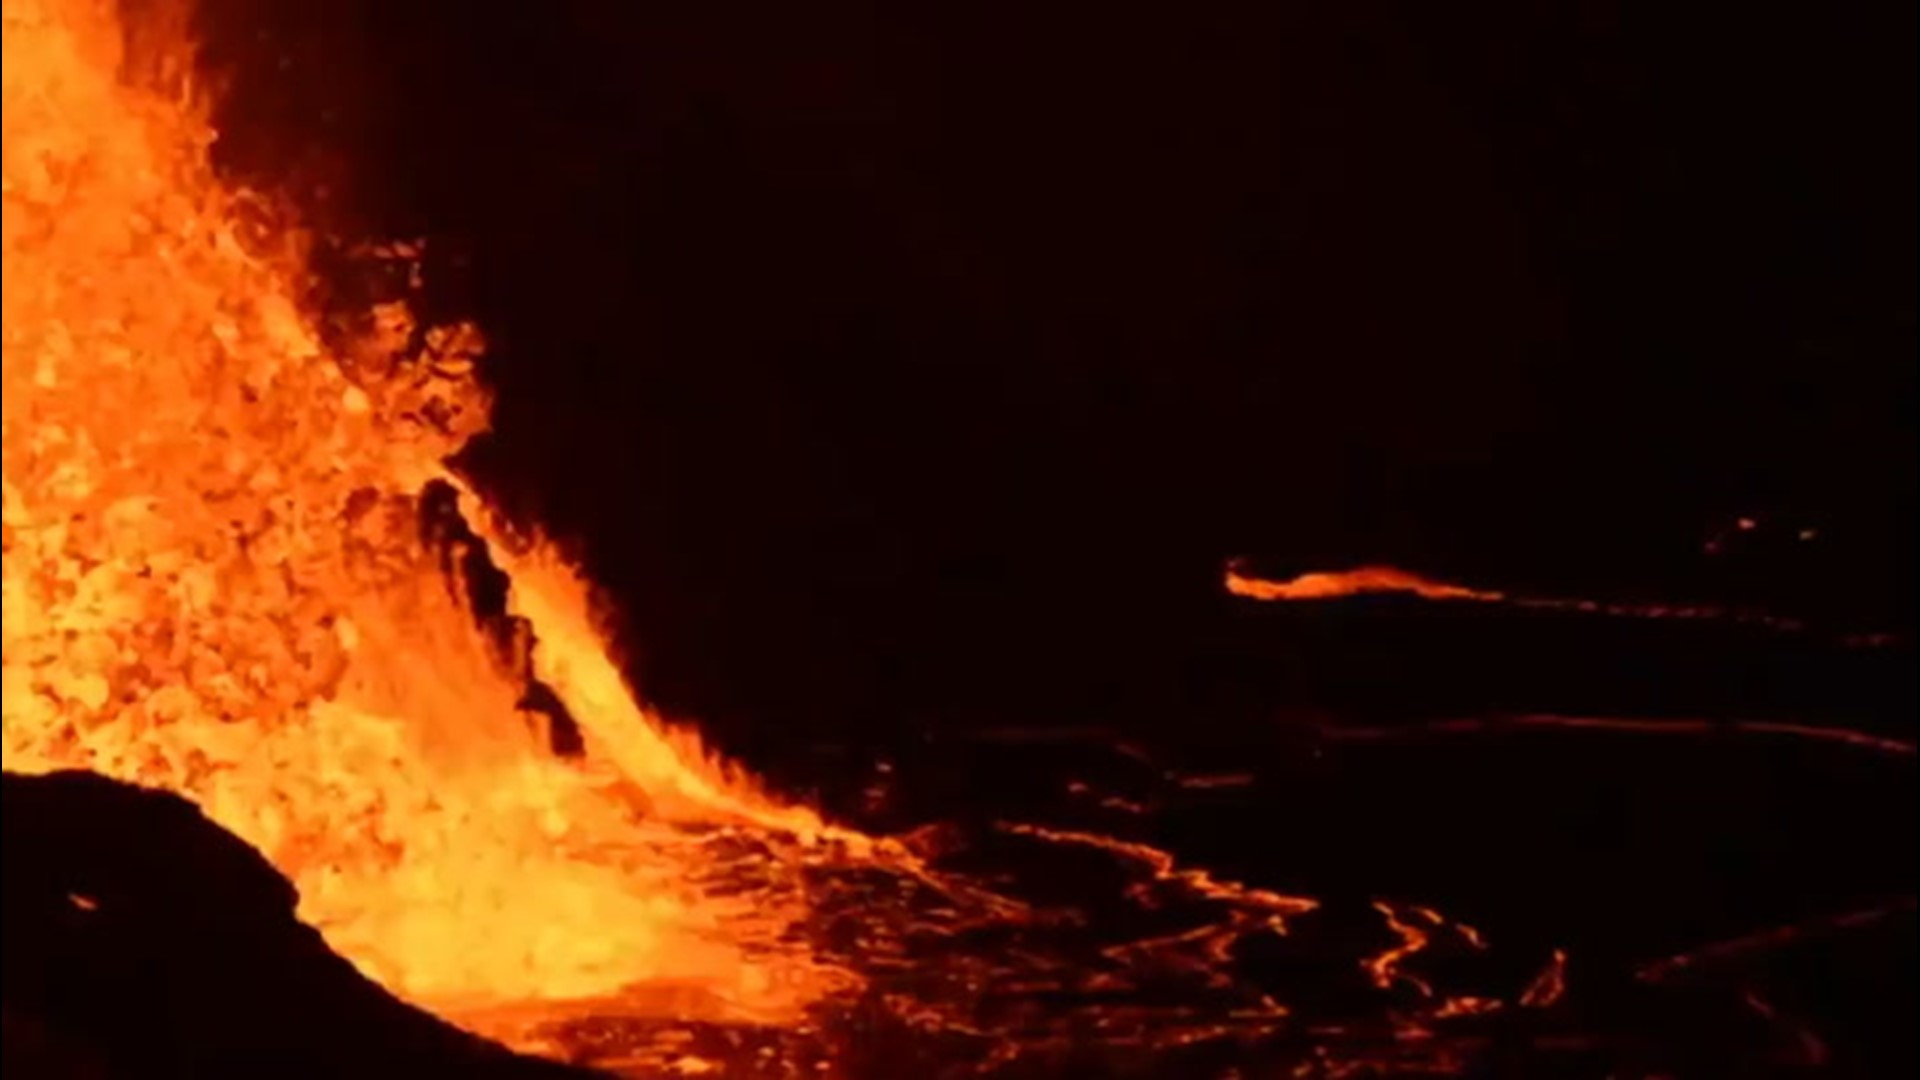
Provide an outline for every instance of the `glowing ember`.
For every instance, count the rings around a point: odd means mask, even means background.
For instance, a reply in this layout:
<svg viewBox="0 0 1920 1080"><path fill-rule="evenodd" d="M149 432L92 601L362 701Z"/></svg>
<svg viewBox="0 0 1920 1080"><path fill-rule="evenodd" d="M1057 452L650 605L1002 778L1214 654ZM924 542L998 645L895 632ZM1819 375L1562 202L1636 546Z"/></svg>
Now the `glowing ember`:
<svg viewBox="0 0 1920 1080"><path fill-rule="evenodd" d="M724 903L711 886L740 866L684 823L757 822L806 842L823 832L812 813L775 804L706 759L692 738L665 731L635 704L593 626L585 590L537 544L508 555L515 609L538 639L533 665L581 723L588 749L582 762L553 757L538 724L518 707L524 680L497 658L419 527L418 497L431 482L452 480L442 462L487 423L487 400L471 374L480 339L470 326L414 330L401 303L376 308L352 346L331 350L301 311L302 255L297 235L261 228L258 205L215 180L205 159L211 133L189 89L190 53L177 38L131 64L109 0L4 0L4 751L7 770L82 768L183 794L271 858L299 887L302 916L366 972L407 997L439 1007L612 995L638 984L677 986L671 1011L782 1017L846 981L781 936L805 908L796 882L773 881Z"/></svg>

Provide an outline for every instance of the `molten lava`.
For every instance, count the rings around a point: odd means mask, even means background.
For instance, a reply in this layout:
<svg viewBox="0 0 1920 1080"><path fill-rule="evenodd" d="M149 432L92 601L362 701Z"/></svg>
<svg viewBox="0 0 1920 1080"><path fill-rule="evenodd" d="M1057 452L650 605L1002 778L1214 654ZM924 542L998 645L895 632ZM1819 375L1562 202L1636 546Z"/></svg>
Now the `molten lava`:
<svg viewBox="0 0 1920 1080"><path fill-rule="evenodd" d="M1369 594L1405 593L1431 600L1468 600L1495 602L1504 599L1503 595L1435 581L1398 568L1375 566L1335 572L1310 572L1285 580L1267 579L1252 575L1237 562L1228 564L1225 577L1226 588L1231 594L1261 601L1297 601L1322 600Z"/></svg>
<svg viewBox="0 0 1920 1080"><path fill-rule="evenodd" d="M487 424L487 399L471 373L480 338L470 326L415 329L402 302L377 307L350 345L331 349L301 306L304 259L297 234L269 227L257 201L217 180L206 157L212 133L191 87L191 53L177 35L133 65L111 0L4 0L4 759L7 770L85 769L183 794L267 855L300 889L301 915L359 967L402 995L437 1008L614 995L639 984L674 987L674 1011L782 1017L846 981L784 935L806 906L797 882L764 867L752 892L724 901L714 884L742 872L742 856L714 839L740 823L800 845L824 833L813 814L770 801L636 705L595 628L585 588L539 545L495 546L513 577L511 606L537 639L532 666L581 724L585 759L560 760L520 703L525 681L498 658L420 527L418 499L431 482L455 482L443 462Z"/></svg>
<svg viewBox="0 0 1920 1080"><path fill-rule="evenodd" d="M299 889L300 915L365 972L410 1000L518 1044L630 1067L694 1069L743 1050L731 1029L706 1059L682 1053L697 1024L658 1039L635 1029L583 1052L565 1025L605 1020L766 1021L812 1039L821 1002L846 1004L856 1052L888 1023L988 1067L1000 1062L1063 1063L1096 1043L1155 1053L1263 1041L1325 1065L1324 1038L1354 1041L1353 1059L1448 1068L1458 1051L1430 1027L1499 1009L1498 988L1446 993L1420 967L1432 942L1481 951L1479 934L1426 909L1379 903L1381 953L1356 957L1335 913L1309 900L1180 867L1166 850L1073 827L1005 822L976 844L1049 881L1007 877L1034 896L1015 899L935 872L943 834L874 841L771 798L641 708L596 627L588 588L548 547L510 535L445 462L488 424L473 327L415 327L403 297L375 306L352 334L324 335L305 309L301 237L209 168L210 132L184 35L145 27L131 56L112 0L0 0L4 8L4 765L9 770L83 769L181 794L266 855ZM1234 967L1303 927L1381 1002L1342 1022L1300 1026L1270 986ZM444 541L422 526L429 493L448 489L510 584L507 606L532 649L506 649L476 621ZM1274 584L1232 572L1229 587L1268 600L1399 589L1439 599L1500 599L1390 571ZM533 680L553 692L581 731L582 753L559 757L542 719L521 707ZM783 1076L827 1068L826 1057L766 1052ZM1177 780L1195 791L1251 786L1250 772ZM1147 805L1080 785L1099 804L1143 817ZM1528 1002L1547 1006L1562 993L1559 961ZM417 252L393 245L374 254L405 270Z"/></svg>
<svg viewBox="0 0 1920 1080"><path fill-rule="evenodd" d="M1753 626L1783 633L1801 633L1810 629L1803 620L1756 610L1703 603L1682 604L1619 601L1513 594L1440 581L1391 566L1368 566L1348 570L1307 572L1288 579L1266 578L1251 571L1243 560L1229 560L1224 573L1224 588L1231 595L1262 602L1300 603L1394 594L1438 602L1469 602L1532 610L1594 615L1612 618L1720 622ZM1881 648L1900 644L1901 638L1885 632L1845 634L1838 639L1844 646L1859 648Z"/></svg>

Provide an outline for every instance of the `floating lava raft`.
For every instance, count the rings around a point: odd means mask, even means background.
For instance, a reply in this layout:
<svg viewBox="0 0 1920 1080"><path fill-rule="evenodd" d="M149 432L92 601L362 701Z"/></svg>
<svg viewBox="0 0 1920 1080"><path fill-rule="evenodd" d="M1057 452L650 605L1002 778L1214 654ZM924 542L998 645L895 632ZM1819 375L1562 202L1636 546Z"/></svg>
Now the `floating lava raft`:
<svg viewBox="0 0 1920 1080"><path fill-rule="evenodd" d="M1051 1071L1107 1056L1226 1066L1257 1044L1297 1075L1465 1068L1487 1017L1555 1006L1569 960L1545 948L1512 971L1479 974L1482 935L1416 903L1370 897L1338 909L1188 869L1160 848L1073 821L997 822L874 839L771 795L638 705L594 620L590 590L548 546L507 529L445 462L488 424L475 327L415 325L403 288L346 334L323 333L306 308L304 241L272 204L216 177L187 41L156 30L129 36L107 0L5 0L4 751L8 771L82 769L183 796L266 856L299 890L299 915L360 970L411 1003L511 1045L630 1074L727 1068L743 1074ZM451 493L482 554L507 576L518 647L477 624L444 538L421 524L434 493ZM563 703L583 746L565 755L525 701L536 683ZM389 244L367 258L404 283L416 251ZM1322 1003L1302 1012L1287 997L1305 978Z"/></svg>

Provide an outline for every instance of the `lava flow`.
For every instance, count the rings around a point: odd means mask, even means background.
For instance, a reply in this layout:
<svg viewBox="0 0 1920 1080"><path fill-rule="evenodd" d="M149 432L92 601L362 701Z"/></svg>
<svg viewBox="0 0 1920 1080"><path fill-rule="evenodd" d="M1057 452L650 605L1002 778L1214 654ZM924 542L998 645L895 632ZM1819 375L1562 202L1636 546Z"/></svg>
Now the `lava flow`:
<svg viewBox="0 0 1920 1080"><path fill-rule="evenodd" d="M1263 945L1325 915L1315 903L1181 869L1160 849L1073 829L1015 823L969 842L1045 872L1067 865L1087 896L1027 903L936 874L928 843L872 840L768 795L638 705L598 630L586 586L547 546L513 536L444 463L488 424L472 326L415 327L403 294L366 312L356 333L324 335L306 310L304 245L265 201L222 183L207 161L211 135L184 34L125 35L112 0L4 0L4 767L14 771L81 769L180 794L267 856L298 888L300 915L361 970L412 1002L518 1044L632 1069L671 1065L699 1026L747 1023L806 1037L828 1011L908 1030L980 1065L1110 1043L1162 1050L1213 1040L1294 1039L1307 1060L1331 1060L1265 987L1229 971L1244 944ZM1419 942L1384 904L1387 927L1355 936L1329 915L1336 969L1387 996L1417 986L1422 1001L1377 1009L1337 1030L1367 1033L1376 1054L1447 1056L1444 1043L1396 1041L1399 1008L1421 1023L1484 1010L1488 996L1445 997L1407 969L1445 921L1427 914ZM477 623L443 540L422 525L430 502L446 491L510 582L508 606L532 652L505 648ZM680 1025L651 1057L642 1031L622 1047L585 1052L556 1028L603 1019ZM557 696L581 731L582 752L561 757L539 716L521 707L534 681ZM415 251L392 245L375 254L405 270Z"/></svg>
<svg viewBox="0 0 1920 1080"><path fill-rule="evenodd" d="M1436 581L1394 567L1374 566L1341 571L1307 573L1285 580L1268 579L1248 573L1238 561L1228 564L1225 580L1226 588L1231 594L1261 601L1300 601L1323 600L1371 594L1404 593L1432 600L1458 600L1498 602L1506 599L1505 595Z"/></svg>
<svg viewBox="0 0 1920 1080"><path fill-rule="evenodd" d="M581 723L584 760L558 759L520 703L525 682L491 647L419 526L422 491L451 478L442 462L487 424L487 400L471 373L479 335L466 325L415 330L400 300L371 311L357 339L333 349L302 311L304 260L298 233L264 226L274 215L211 173L205 105L194 97L188 43L144 32L136 56L109 0L4 0L4 751L7 770L81 768L182 794L264 853L299 887L301 915L361 969L407 998L439 1009L612 995L639 984L677 987L674 1010L782 1018L847 981L783 939L806 907L797 888L766 887L728 901L706 886L739 868L686 823L749 823L798 842L820 838L818 818L764 797L636 706L594 627L586 590L538 544L494 551L515 573L511 603L537 640L531 666Z"/></svg>
<svg viewBox="0 0 1920 1080"><path fill-rule="evenodd" d="M1749 625L1784 633L1800 633L1809 628L1801 619L1715 604L1669 604L1513 594L1440 581L1391 566L1365 566L1347 570L1306 572L1291 578L1267 578L1250 570L1244 560L1229 560L1224 573L1224 586L1231 595L1262 602L1311 602L1375 595L1405 595L1436 602L1465 602L1619 618L1724 622ZM1840 639L1849 646L1882 647L1898 643L1896 638L1887 633L1849 634Z"/></svg>

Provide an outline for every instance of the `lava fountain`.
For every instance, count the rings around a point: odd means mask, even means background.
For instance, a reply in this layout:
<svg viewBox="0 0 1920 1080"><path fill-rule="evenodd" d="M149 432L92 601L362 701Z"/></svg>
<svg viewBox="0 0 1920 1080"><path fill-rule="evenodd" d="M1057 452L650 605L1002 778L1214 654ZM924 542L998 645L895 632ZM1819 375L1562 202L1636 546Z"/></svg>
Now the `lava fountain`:
<svg viewBox="0 0 1920 1080"><path fill-rule="evenodd" d="M676 1015L784 1018L848 981L786 933L808 908L799 880L767 846L835 842L813 813L777 803L637 705L595 626L586 587L539 542L491 543L512 579L510 606L532 637L531 676L477 626L458 579L420 525L423 492L457 481L444 462L487 424L487 399L472 370L481 340L471 326L415 327L402 300L375 308L348 344L335 346L306 312L304 241L261 199L223 183L209 166L210 129L184 33L127 32L111 0L4 0L4 763L12 771L82 768L183 795L268 856L299 888L302 915L344 956L398 994L445 1014L515 1002L618 997L669 1000ZM563 759L522 701L529 676L551 687L580 725L585 751ZM720 840L743 828L761 838L751 854ZM471 519L487 517L479 498L460 487Z"/></svg>
<svg viewBox="0 0 1920 1080"><path fill-rule="evenodd" d="M1270 1043L1304 1061L1330 1063L1322 1039L1354 1043L1338 1060L1451 1061L1456 1047L1428 1029L1496 1010L1495 989L1441 987L1411 969L1434 944L1480 953L1481 936L1425 908L1377 902L1371 946L1310 900L1219 880L1142 841L1017 820L872 840L770 796L637 703L598 629L588 587L548 545L510 532L446 463L488 424L474 327L416 325L403 288L339 333L311 314L306 240L272 204L217 178L184 21L143 15L131 36L112 0L0 0L4 7L4 767L20 772L83 769L183 796L268 857L298 888L301 915L341 954L396 994L487 1035L572 1056L565 1026L609 1017L714 1028L757 1022L801 1038L838 1002L860 1032L891 1027L977 1064L1059 1063L1097 1043L1135 1054ZM1265 981L1235 973L1242 945L1270 948L1296 925L1369 996L1350 1023L1302 1027ZM508 577L509 633L477 619L459 569L474 544ZM1009 870L991 890L934 867L966 847ZM559 700L581 737L564 755L528 692L537 685ZM382 277L417 288L417 250L394 244L368 251ZM599 1056L652 1054L640 1037Z"/></svg>

